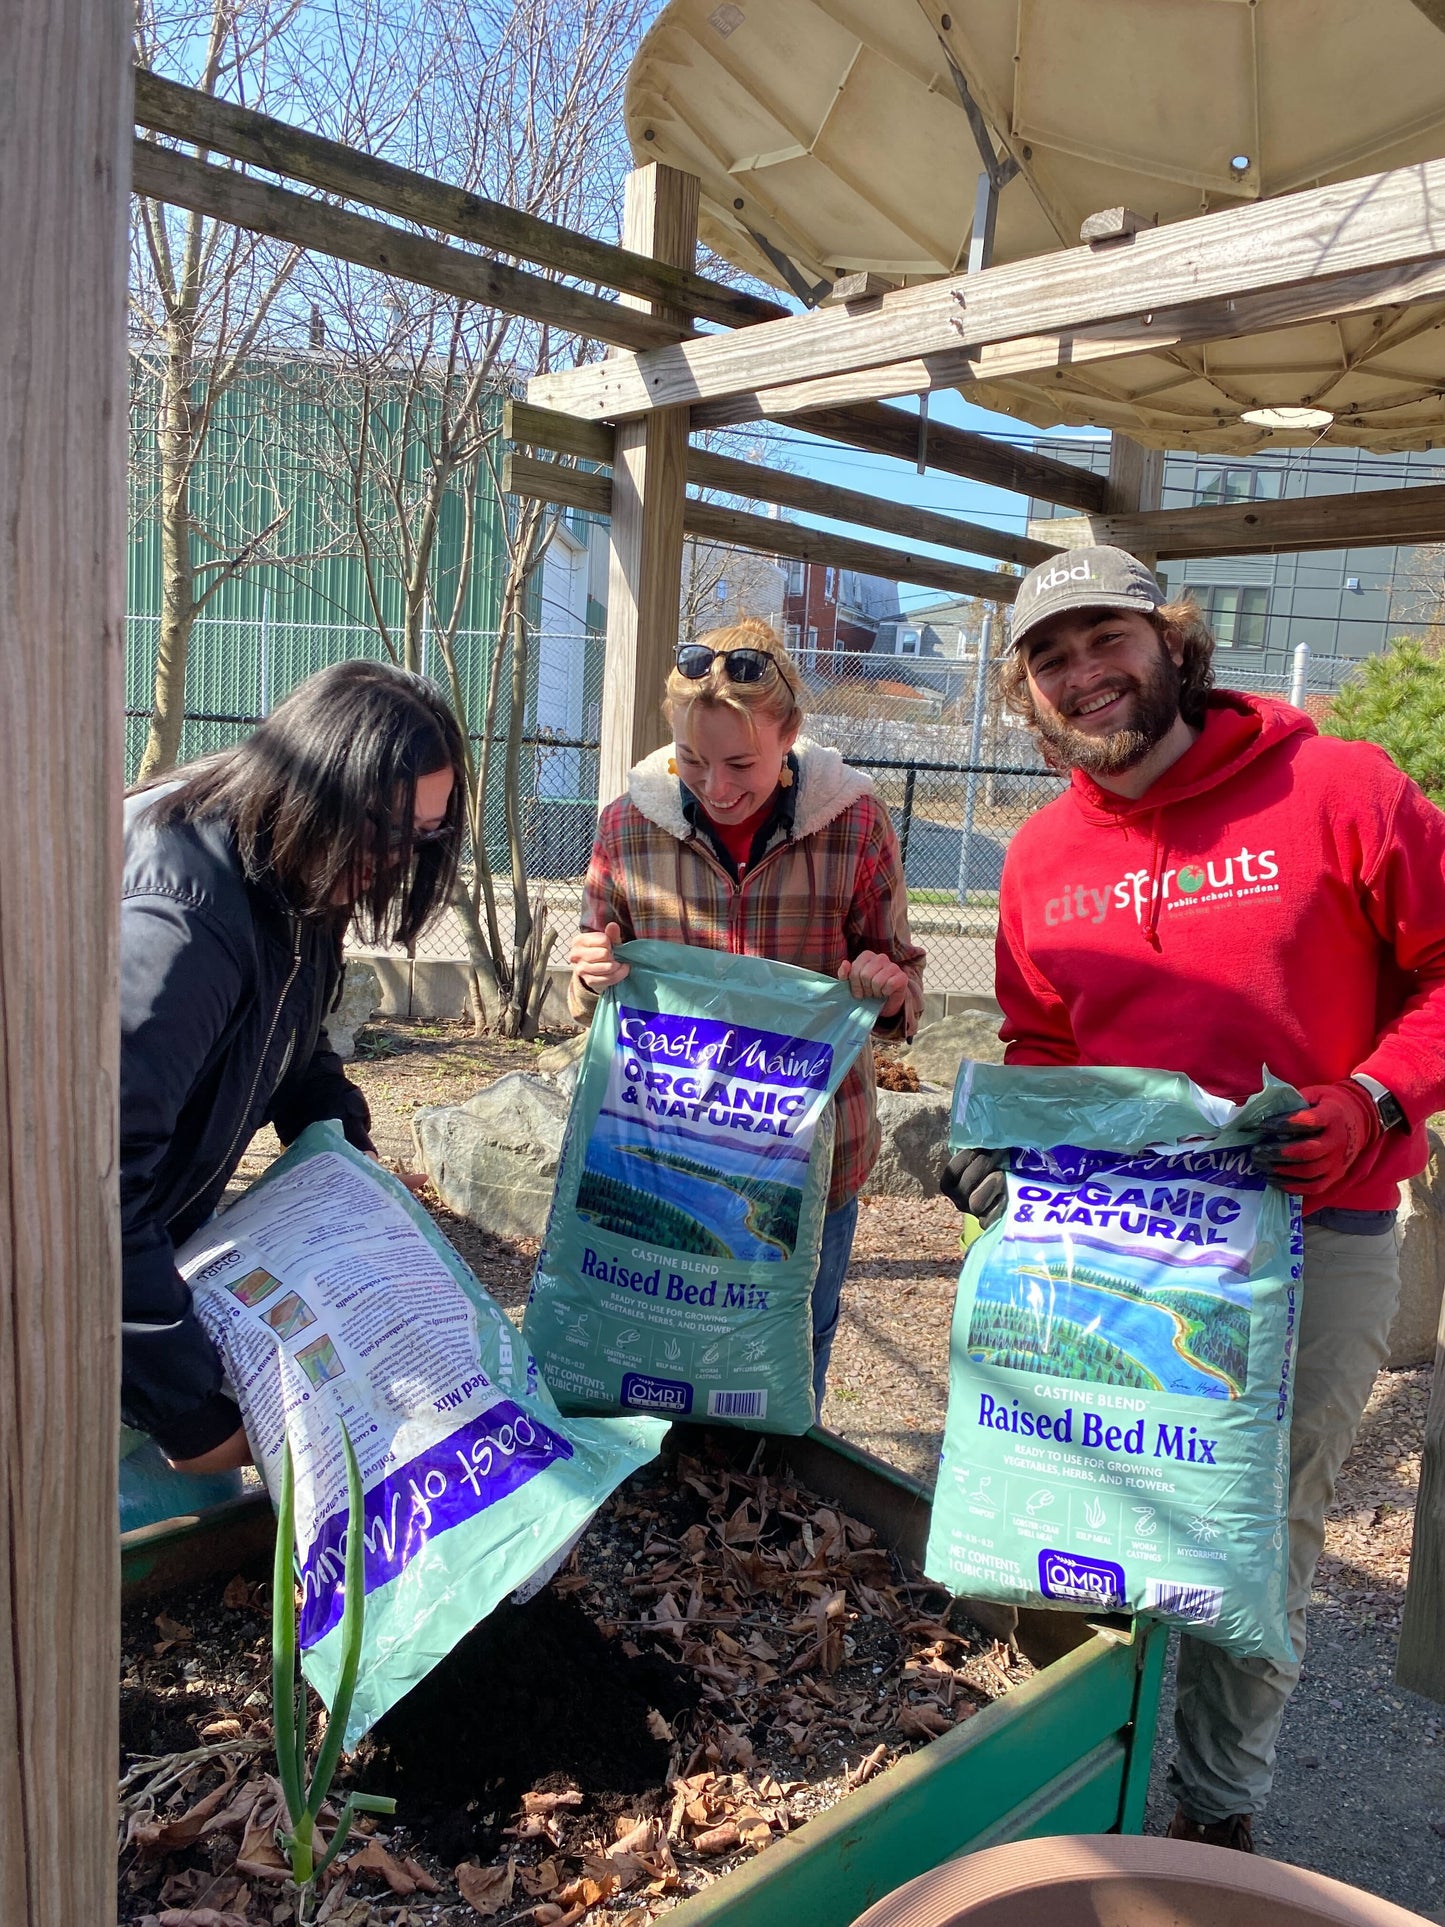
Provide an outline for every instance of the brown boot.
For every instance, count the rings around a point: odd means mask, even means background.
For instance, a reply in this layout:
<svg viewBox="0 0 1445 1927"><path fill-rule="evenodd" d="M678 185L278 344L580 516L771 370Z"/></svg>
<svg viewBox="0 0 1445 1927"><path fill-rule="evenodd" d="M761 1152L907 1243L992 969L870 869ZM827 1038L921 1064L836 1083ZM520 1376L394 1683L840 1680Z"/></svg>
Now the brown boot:
<svg viewBox="0 0 1445 1927"><path fill-rule="evenodd" d="M1247 1853L1255 1852L1252 1832L1252 1814L1235 1814L1217 1822L1208 1823L1193 1820L1180 1805L1176 1810L1168 1830L1168 1838L1215 1846Z"/></svg>

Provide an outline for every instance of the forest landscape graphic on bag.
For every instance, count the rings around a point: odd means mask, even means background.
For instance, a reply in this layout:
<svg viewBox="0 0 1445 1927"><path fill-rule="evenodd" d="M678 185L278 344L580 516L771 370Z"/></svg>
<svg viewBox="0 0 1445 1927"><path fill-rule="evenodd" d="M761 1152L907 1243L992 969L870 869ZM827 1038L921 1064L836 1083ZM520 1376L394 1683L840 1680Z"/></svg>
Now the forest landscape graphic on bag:
<svg viewBox="0 0 1445 1927"><path fill-rule="evenodd" d="M1254 1245L1262 1193L1245 1151L1202 1158L1191 1175L1188 1160L1073 1151L1019 1152L1011 1175L1012 1237L1009 1262L986 1273L974 1297L966 1343L972 1361L1091 1383L1205 1398L1239 1398L1247 1388L1250 1320L1249 1255ZM1172 1249L1167 1273L1151 1256L1161 1241Z"/></svg>
<svg viewBox="0 0 1445 1927"><path fill-rule="evenodd" d="M828 1089L834 1052L826 1041L805 1040L721 1021L634 1009L622 1002L618 1014L618 1040L604 1101L587 1143L576 1207L579 1216L619 1235L650 1238L682 1252L766 1263L790 1259L796 1245L814 1121L808 1114L808 1093Z"/></svg>

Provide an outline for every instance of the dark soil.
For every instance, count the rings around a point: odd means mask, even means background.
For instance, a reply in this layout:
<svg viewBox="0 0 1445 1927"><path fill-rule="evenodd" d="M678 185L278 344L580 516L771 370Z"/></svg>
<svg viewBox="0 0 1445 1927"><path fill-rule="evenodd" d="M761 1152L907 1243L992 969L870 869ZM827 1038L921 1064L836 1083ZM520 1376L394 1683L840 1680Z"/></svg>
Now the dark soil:
<svg viewBox="0 0 1445 1927"><path fill-rule="evenodd" d="M489 1856L501 1846L500 1830L529 1790L576 1788L600 1816L620 1812L630 1798L662 1787L670 1746L648 1731L648 1712L655 1710L670 1721L698 1703L697 1686L679 1668L652 1654L624 1655L574 1600L548 1590L523 1606L504 1604L476 1629L377 1726L358 1760L356 1778L367 1790L394 1795L410 1836L447 1866L469 1855Z"/></svg>

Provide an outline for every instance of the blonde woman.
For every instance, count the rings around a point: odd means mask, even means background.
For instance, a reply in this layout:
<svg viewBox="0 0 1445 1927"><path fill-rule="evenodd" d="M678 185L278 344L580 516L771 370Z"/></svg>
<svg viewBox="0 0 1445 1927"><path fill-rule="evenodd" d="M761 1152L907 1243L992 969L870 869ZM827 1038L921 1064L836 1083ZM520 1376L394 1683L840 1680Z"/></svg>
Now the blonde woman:
<svg viewBox="0 0 1445 1927"><path fill-rule="evenodd" d="M603 810L586 881L578 935L570 951L572 1012L589 1021L599 992L628 975L613 946L640 936L781 960L841 979L860 997L882 1000L875 1032L883 1038L911 1037L921 1012L924 953L910 938L902 864L890 820L866 776L845 764L838 752L802 737L802 680L771 626L751 619L680 646L662 703L674 743L646 758L630 773L628 793ZM819 1411L857 1217L857 1197L877 1156L880 1138L871 1055L863 1053L839 1089L833 1170L813 1302L815 1399Z"/></svg>

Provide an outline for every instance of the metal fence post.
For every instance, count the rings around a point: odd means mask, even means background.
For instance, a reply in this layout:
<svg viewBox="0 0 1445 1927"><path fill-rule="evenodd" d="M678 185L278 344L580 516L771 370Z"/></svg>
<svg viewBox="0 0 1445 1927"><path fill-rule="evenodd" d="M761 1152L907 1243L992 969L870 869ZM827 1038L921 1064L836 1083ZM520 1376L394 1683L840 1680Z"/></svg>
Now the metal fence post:
<svg viewBox="0 0 1445 1927"><path fill-rule="evenodd" d="M899 838L900 848L900 863L904 870L906 883L906 867L913 812L917 772L916 766L910 764L906 772Z"/></svg>
<svg viewBox="0 0 1445 1927"><path fill-rule="evenodd" d="M1301 642L1295 648L1293 656L1293 669L1290 701L1296 708L1304 708L1308 689L1310 648L1307 642Z"/></svg>
<svg viewBox="0 0 1445 1927"><path fill-rule="evenodd" d="M991 605L985 610L979 639L967 775L964 822L961 836L957 890L960 903L967 902L968 874L976 806L983 735L994 611Z"/></svg>
<svg viewBox="0 0 1445 1927"><path fill-rule="evenodd" d="M258 711L263 720L269 713L269 614L270 592L268 588L263 591L258 653Z"/></svg>

